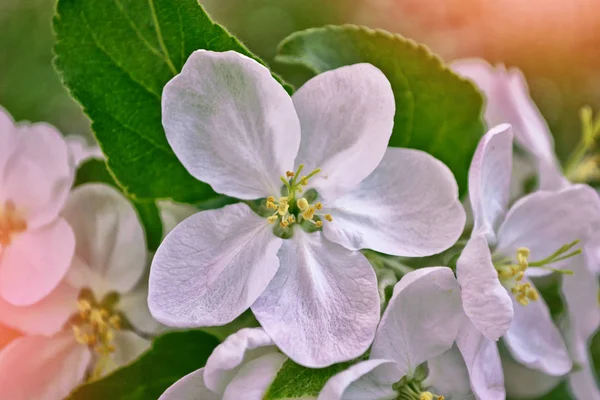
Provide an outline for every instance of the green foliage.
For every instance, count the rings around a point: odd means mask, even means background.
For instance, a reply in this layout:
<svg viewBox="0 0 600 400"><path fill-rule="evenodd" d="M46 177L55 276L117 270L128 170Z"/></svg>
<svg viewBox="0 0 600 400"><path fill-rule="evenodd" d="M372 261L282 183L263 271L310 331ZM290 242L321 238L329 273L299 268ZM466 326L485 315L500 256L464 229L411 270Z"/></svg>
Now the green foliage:
<svg viewBox="0 0 600 400"><path fill-rule="evenodd" d="M92 128L108 161L108 166L126 193L135 200L151 200L169 198L181 202L197 203L216 196L209 185L197 181L186 171L169 146L161 124L161 95L164 85L179 72L190 54L197 49L220 51L234 50L256 59L248 49L222 27L211 20L196 0L124 0L106 1L84 0L59 0L53 26L57 37L55 66L62 75L63 82L81 104L92 121ZM291 87L284 85L290 92Z"/></svg>
<svg viewBox="0 0 600 400"><path fill-rule="evenodd" d="M467 175L471 157L485 129L481 119L483 103L482 97L471 83L455 75L435 56L426 48L402 37L383 31L348 25L311 29L293 34L281 43L276 60L288 64L302 65L316 74L346 65L364 62L372 64L379 68L391 82L396 101L396 111L393 134L390 141L391 146L414 148L428 152L448 165L455 175L462 193L467 190Z"/></svg>
<svg viewBox="0 0 600 400"><path fill-rule="evenodd" d="M308 396L317 396L330 377L346 369L354 363L353 361L338 364L322 369L310 369L299 365L288 359L283 365L264 397L264 400L271 400L301 398Z"/></svg>
<svg viewBox="0 0 600 400"><path fill-rule="evenodd" d="M193 330L168 333L155 339L151 349L130 365L120 369L100 380L82 386L77 389L69 396L67 400L156 400L170 386L184 376L204 366L213 349L218 345L218 340L204 332Z"/></svg>
<svg viewBox="0 0 600 400"><path fill-rule="evenodd" d="M163 228L159 210L154 201L137 200L129 197L124 193L132 203L144 228L148 249L152 251L156 250L162 240ZM123 190L110 173L104 161L97 159L90 159L81 165L78 169L76 174L74 186L78 186L82 184L94 182L99 183L104 183L114 187L121 192Z"/></svg>

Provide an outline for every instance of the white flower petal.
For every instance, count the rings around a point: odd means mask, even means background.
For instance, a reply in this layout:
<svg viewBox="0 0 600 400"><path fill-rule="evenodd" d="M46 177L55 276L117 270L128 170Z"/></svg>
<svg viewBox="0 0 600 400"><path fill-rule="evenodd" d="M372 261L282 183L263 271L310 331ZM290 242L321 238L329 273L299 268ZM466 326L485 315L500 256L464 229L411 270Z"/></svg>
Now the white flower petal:
<svg viewBox="0 0 600 400"><path fill-rule="evenodd" d="M591 249L586 246L584 256L572 265L574 272L572 276L562 276L562 291L568 313L567 315L568 331L565 335L570 353L576 366L569 374L569 385L576 398L589 399L600 399L600 391L591 364L591 359L588 348L588 342L597 331L600 324L600 309L597 298L599 291L599 286L597 275L591 271L590 265L594 260L590 253Z"/></svg>
<svg viewBox="0 0 600 400"><path fill-rule="evenodd" d="M548 375L536 370L528 368L513 359L503 351L501 359L505 377L506 387L506 391L508 396L520 399L531 399L538 398L549 392L559 384L565 378Z"/></svg>
<svg viewBox="0 0 600 400"><path fill-rule="evenodd" d="M0 178L0 186L3 190L0 194L0 204L7 200L13 201L18 209L23 212L29 229L33 230L55 221L60 211L63 207L74 179L74 166L71 160L66 142L55 128L45 123L40 123L29 125L21 125L16 128L18 140Z"/></svg>
<svg viewBox="0 0 600 400"><path fill-rule="evenodd" d="M471 390L468 371L461 354L455 344L450 349L428 361L427 365L429 373L426 379L423 383L428 387L434 388L431 391L450 399L464 399L469 398L471 394ZM484 397L482 399L488 400L488 398Z"/></svg>
<svg viewBox="0 0 600 400"><path fill-rule="evenodd" d="M293 168L293 164L300 142L300 125L291 98L272 76L268 69L254 60L233 51L217 52L198 50L189 57L181 72L164 87L162 99L162 120L168 140L176 155L190 173L196 178L211 185L215 191L242 199L254 199L279 194L281 186L280 177Z"/></svg>
<svg viewBox="0 0 600 400"><path fill-rule="evenodd" d="M254 400L262 400L267 390L275 378L279 370L287 358L283 354L274 352L252 360L242 366L225 390L222 400L237 400L241 399Z"/></svg>
<svg viewBox="0 0 600 400"><path fill-rule="evenodd" d="M458 199L458 192L456 182L450 170L442 163L426 153L410 149L388 148L382 161L372 174L360 183L358 187L345 195L330 202L324 198L325 211L333 216L333 222L326 222L323 229L327 238L353 250L368 248L388 254L407 256L425 256L438 253L453 245L463 231L465 220L465 213Z"/></svg>
<svg viewBox="0 0 600 400"><path fill-rule="evenodd" d="M451 68L459 74L474 81L486 98L485 117L488 127L503 123L508 123L512 125L514 130L516 139L520 145L540 159L549 160L554 160L554 143L548 127L537 107L529 96L529 91L524 77L520 71L514 68L507 70L502 65L494 67L483 60L473 59L457 60L451 64Z"/></svg>
<svg viewBox="0 0 600 400"><path fill-rule="evenodd" d="M401 376L393 361L370 359L372 360L362 361L335 375L329 379L319 394L318 400L391 400L396 399L397 395L396 391L392 389L392 385L400 380Z"/></svg>
<svg viewBox="0 0 600 400"><path fill-rule="evenodd" d="M187 375L180 379L171 386L162 394L158 400L222 400L220 396L209 390L205 385L203 380L204 368L201 368Z"/></svg>
<svg viewBox="0 0 600 400"><path fill-rule="evenodd" d="M588 348L588 342L585 337L579 337L573 333L570 338L570 350L575 362L577 363L577 367L572 370L569 375L569 386L576 399L600 399L600 391L597 379L593 370L592 358L590 356Z"/></svg>
<svg viewBox="0 0 600 400"><path fill-rule="evenodd" d="M67 143L72 160L76 167L80 166L88 160L93 159L104 160L105 157L97 144L89 145L87 141L84 137L77 135L72 135L65 138L66 143Z"/></svg>
<svg viewBox="0 0 600 400"><path fill-rule="evenodd" d="M277 349L271 339L262 328L244 328L228 337L225 341L215 348L207 361L204 371L204 381L207 387L215 393L223 394L227 386L239 371L243 364L269 353L276 352Z"/></svg>
<svg viewBox="0 0 600 400"><path fill-rule="evenodd" d="M163 200L157 202L159 208L161 220L163 225L163 237L167 235L178 224L187 218L199 211L197 208L189 204L178 203L168 200Z"/></svg>
<svg viewBox="0 0 600 400"><path fill-rule="evenodd" d="M38 335L50 336L60 331L69 318L77 312L77 308L78 290L66 284L62 283L48 295L38 302L29 306L18 307L11 304L0 298L0 322L8 326L30 335Z"/></svg>
<svg viewBox="0 0 600 400"><path fill-rule="evenodd" d="M472 231L484 234L489 242L495 242L495 233L505 215L509 201L512 166L512 143L513 135L510 125L501 124L488 131L480 141L472 161L469 172L469 195L474 217L474 227Z"/></svg>
<svg viewBox="0 0 600 400"><path fill-rule="evenodd" d="M83 382L86 371L91 361L91 354L87 347L77 344L70 330L50 338L42 336L25 336L14 340L0 352L0 388L2 388L2 397L11 400L53 400L65 398L77 386Z"/></svg>
<svg viewBox="0 0 600 400"><path fill-rule="evenodd" d="M136 330L151 335L157 334L167 329L166 327L154 319L148 307L148 278L146 273L144 276L133 290L125 294L121 295L118 305L118 309L124 314L127 319Z"/></svg>
<svg viewBox="0 0 600 400"><path fill-rule="evenodd" d="M302 134L299 150L295 165L304 164L307 172L320 168L322 172L310 180L310 185L323 195L341 192L358 184L374 170L383 158L392 132L395 109L394 96L389 81L379 69L369 64L354 64L320 74L303 85L292 97L301 124Z"/></svg>
<svg viewBox="0 0 600 400"><path fill-rule="evenodd" d="M462 314L459 286L451 270L444 267L430 267L416 270L405 275L395 287L393 295L379 325L371 351L370 357L376 359L387 359L396 361L402 375L411 375L420 364L443 353L451 347L457 335Z"/></svg>
<svg viewBox="0 0 600 400"><path fill-rule="evenodd" d="M572 362L560 332L553 322L545 301L541 297L536 301L532 301L526 306L522 306L514 300L514 317L510 326L504 337L504 341L512 356L519 362L529 367L540 371L549 375L558 376L568 373L572 367ZM526 277L523 282L532 284Z"/></svg>
<svg viewBox="0 0 600 400"><path fill-rule="evenodd" d="M8 247L3 250L0 260L0 295L5 300L15 305L22 306L30 305L42 299L55 289L68 270L72 260L75 247L75 238L71 228L64 219L60 218L53 223L36 230L28 231L16 236Z"/></svg>
<svg viewBox="0 0 600 400"><path fill-rule="evenodd" d="M13 120L10 114L0 106L0 176L4 176L4 169L8 161L10 156L13 152L15 147L18 142L18 138Z"/></svg>
<svg viewBox="0 0 600 400"><path fill-rule="evenodd" d="M151 345L150 341L139 336L135 333L130 331L117 331L115 335L114 343L116 351L111 354L112 363L110 363L110 368L103 373L106 375L116 369L126 365L132 362L142 355L145 351L149 349Z"/></svg>
<svg viewBox="0 0 600 400"><path fill-rule="evenodd" d="M147 252L144 233L141 224L133 207L122 194L107 185L94 183L80 186L73 190L63 214L74 230L76 238L75 261L66 277L70 284L78 288L85 287L91 288L97 296L103 296L107 290L125 293L133 289L142 276L147 264Z"/></svg>
<svg viewBox="0 0 600 400"><path fill-rule="evenodd" d="M591 337L597 330L600 325L600 308L598 304L598 293L600 293L600 288L596 273L592 271L589 265L593 261L589 256L589 248L585 247L583 256L574 258L570 265L573 271L573 275L567 275L562 277L562 291L568 313L568 317L570 329L577 335L587 338Z"/></svg>
<svg viewBox="0 0 600 400"><path fill-rule="evenodd" d="M180 327L189 327L223 325L233 320L254 303L255 299L262 294L279 267L279 260L276 256L283 240L274 235L268 222L254 213L246 204L238 203L220 209L200 212L185 220L169 233L157 251L152 262L149 284L149 307L154 317L165 325Z"/></svg>
<svg viewBox="0 0 600 400"><path fill-rule="evenodd" d="M497 272L494 268L488 242L482 234L475 234L468 242L457 261L457 278L461 288L462 301L465 313L473 323L478 330L491 340L497 340L507 331L513 317L513 304L510 295L501 284Z"/></svg>
<svg viewBox="0 0 600 400"><path fill-rule="evenodd" d="M478 398L482 400L504 400L506 396L502 366L497 344L493 341L483 336L471 322L465 319L462 325L457 338L456 343L466 365L470 380L471 388Z"/></svg>
<svg viewBox="0 0 600 400"><path fill-rule="evenodd" d="M515 253L519 247L528 247L531 252L529 261L536 261L544 259L552 254L562 246L576 240L581 240L583 244L590 234L592 228L598 221L600 205L598 194L591 188L585 185L573 185L565 189L553 192L539 191L522 198L513 205L498 232L498 244L494 254L515 258ZM547 274L547 271L532 267L527 269L528 276L538 276ZM551 265L555 268L568 268L575 258L571 258L564 261Z"/></svg>
<svg viewBox="0 0 600 400"><path fill-rule="evenodd" d="M251 308L261 325L281 350L296 362L307 367L316 368L355 358L364 353L372 342L379 318L380 304L375 273L371 265L361 253L350 251L325 239L320 232L309 234L296 228L293 238L285 241L278 254L281 264L280 269L265 291Z"/></svg>

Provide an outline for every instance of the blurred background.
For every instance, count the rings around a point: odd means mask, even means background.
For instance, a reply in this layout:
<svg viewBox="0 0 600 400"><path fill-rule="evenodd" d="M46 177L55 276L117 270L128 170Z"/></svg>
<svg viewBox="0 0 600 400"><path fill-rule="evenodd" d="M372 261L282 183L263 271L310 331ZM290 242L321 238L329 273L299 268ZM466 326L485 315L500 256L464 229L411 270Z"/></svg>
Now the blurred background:
<svg viewBox="0 0 600 400"><path fill-rule="evenodd" d="M201 1L213 17L236 35L253 51L292 81L303 81L303 71L291 71L273 62L277 43L293 31L328 24L354 23L398 33L424 43L447 61L465 57L481 57L493 62L521 68L527 76L533 96L548 121L555 136L559 157L565 158L578 140L580 130L578 109L587 103L596 110L600 109L600 17L597 0L374 0L205 0ZM89 122L62 86L51 65L53 38L51 28L54 0L0 0L0 102L17 120L47 121L57 126L66 134L89 134Z"/></svg>

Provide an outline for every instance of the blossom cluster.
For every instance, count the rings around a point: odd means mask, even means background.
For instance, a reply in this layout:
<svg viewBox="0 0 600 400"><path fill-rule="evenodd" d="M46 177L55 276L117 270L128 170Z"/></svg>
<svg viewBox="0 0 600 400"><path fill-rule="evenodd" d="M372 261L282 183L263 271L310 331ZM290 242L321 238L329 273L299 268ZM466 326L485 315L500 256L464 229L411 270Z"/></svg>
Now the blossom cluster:
<svg viewBox="0 0 600 400"><path fill-rule="evenodd" d="M600 201L596 191L580 181L586 170L579 164L563 172L554 152L552 137L519 72L472 59L455 62L450 68L474 83L485 96L488 131L481 139L470 164L467 197L462 202L454 176L447 166L422 150L389 147L397 104L388 78L372 64L354 64L319 74L290 96L265 66L239 53L198 50L189 57L181 72L166 85L162 94L162 122L170 147L188 172L220 193L238 201L221 208L199 211L190 206L173 214L170 203L163 206L165 236L154 255L149 253L137 211L121 191L102 183L74 184L77 167L88 158L103 158L101 152L64 137L48 124L16 123L0 109L0 323L11 329L13 337L0 350L0 393L10 400L60 400L83 382L95 381L137 358L150 347L150 338L168 329L198 328L228 325L250 309L260 326L242 328L217 346L204 367L180 379L163 393L160 400L262 399L287 361L315 370L347 361L349 366L328 378L317 399L490 400L541 395L566 378L576 399L600 399L586 343L600 325L598 298ZM558 327L540 291L554 277L560 282L566 313ZM458 257L442 265L414 266L409 260L433 256L453 249ZM536 188L526 190L524 170L537 178ZM588 114L588 136L597 134Z"/></svg>

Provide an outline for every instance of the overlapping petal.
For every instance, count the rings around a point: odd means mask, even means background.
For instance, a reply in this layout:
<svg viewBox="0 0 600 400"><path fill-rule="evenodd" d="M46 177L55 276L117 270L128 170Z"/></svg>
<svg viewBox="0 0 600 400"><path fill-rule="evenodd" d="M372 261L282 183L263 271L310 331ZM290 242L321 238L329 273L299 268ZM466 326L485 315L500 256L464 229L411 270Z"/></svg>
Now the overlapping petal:
<svg viewBox="0 0 600 400"><path fill-rule="evenodd" d="M160 397L159 400L222 400L221 396L214 393L206 387L203 380L204 369L202 368L187 375L180 379L166 390Z"/></svg>
<svg viewBox="0 0 600 400"><path fill-rule="evenodd" d="M468 371L462 356L457 347L454 344L449 350L427 361L428 375L424 383L427 387L431 387L434 393L441 394L446 398L453 399L465 399L471 397L471 390ZM485 397L481 399L489 399Z"/></svg>
<svg viewBox="0 0 600 400"><path fill-rule="evenodd" d="M537 370L529 368L516 361L503 351L501 359L505 376L507 396L522 399L531 399L541 397L549 392L564 380L565 376L553 376L545 374Z"/></svg>
<svg viewBox="0 0 600 400"><path fill-rule="evenodd" d="M335 375L329 379L319 394L318 400L392 400L397 398L397 392L392 389L392 385L400 380L401 376L393 361L373 360L362 361Z"/></svg>
<svg viewBox="0 0 600 400"><path fill-rule="evenodd" d="M420 364L441 354L451 348L457 335L462 315L460 296L460 288L451 270L444 267L431 267L410 272L395 286L393 295L386 310L383 315L370 354L370 358L392 360L396 362L402 376L411 375Z"/></svg>
<svg viewBox="0 0 600 400"><path fill-rule="evenodd" d="M124 196L109 186L102 184L85 184L74 189L63 212L65 218L73 228L77 240L74 261L67 278L70 284L78 288L86 287L92 289L96 296L101 297L109 291L125 293L133 289L142 276L147 264L147 253L143 229L134 209Z"/></svg>
<svg viewBox="0 0 600 400"><path fill-rule="evenodd" d="M75 247L75 239L72 229L64 219L60 218L54 222L41 228L16 235L10 245L3 250L0 262L0 296L5 300L17 306L25 306L30 305L42 299L55 289L67 272L72 260Z"/></svg>
<svg viewBox="0 0 600 400"><path fill-rule="evenodd" d="M204 371L204 381L207 387L216 393L223 394L227 386L237 374L243 364L257 358L269 353L275 352L276 348L273 342L263 329L259 328L244 328L228 337L225 341L215 348L207 361Z"/></svg>
<svg viewBox="0 0 600 400"><path fill-rule="evenodd" d="M242 366L226 388L223 394L222 400L236 400L240 399L257 400L262 400L267 390L285 361L288 358L281 353L273 352L250 361Z"/></svg>
<svg viewBox="0 0 600 400"><path fill-rule="evenodd" d="M549 375L558 376L568 373L573 365L566 346L560 332L553 322L544 299L540 297L537 301L530 302L527 306L522 306L514 299L514 317L510 326L504 337L504 341L512 356L519 362L530 368L535 369ZM532 284L526 277L523 282Z"/></svg>
<svg viewBox="0 0 600 400"><path fill-rule="evenodd" d="M281 264L279 270L265 291L252 306L252 310L264 329L282 351L299 364L314 368L352 359L364 353L372 342L379 317L380 304L375 273L367 260L361 253L349 251L341 246L325 239L320 232L309 234L297 228L292 239L285 241L278 254Z"/></svg>
<svg viewBox="0 0 600 400"><path fill-rule="evenodd" d="M254 60L232 51L222 53L199 50L190 55L181 72L164 87L162 99L162 120L169 143L179 159L190 173L196 178L211 185L215 191L243 199L252 199L279 195L281 186L280 176L293 169L293 163L300 144L300 125L291 98L273 77L268 69Z"/></svg>
<svg viewBox="0 0 600 400"><path fill-rule="evenodd" d="M474 155L469 172L469 193L474 219L473 232L484 234L488 241L493 244L496 238L495 233L505 215L509 201L512 166L512 141L513 135L510 125L502 124L493 128L482 138Z"/></svg>
<svg viewBox="0 0 600 400"><path fill-rule="evenodd" d="M74 178L74 168L66 142L55 128L45 123L40 123L29 125L21 125L16 128L17 142L4 167L3 173L0 177L0 186L3 190L0 194L0 204L7 200L13 201L18 210L23 213L29 230L34 230L55 221L66 200Z"/></svg>
<svg viewBox="0 0 600 400"><path fill-rule="evenodd" d="M522 198L513 205L498 232L498 243L495 253L508 257L514 257L518 248L523 247L529 248L531 252L529 260L534 261L541 260L551 255L562 246L576 240L585 241L590 234L593 226L598 221L599 211L599 198L597 193L591 188L585 185L572 185L556 192L539 191ZM544 275L550 272L537 268L528 268L526 273L530 276L537 276ZM568 267L574 259L568 259L551 266L555 268Z"/></svg>
<svg viewBox="0 0 600 400"><path fill-rule="evenodd" d="M482 234L475 234L468 242L457 261L457 278L461 288L462 302L465 313L479 331L492 340L498 340L509 328L513 315L513 305L510 295L501 284L497 272L494 268L488 242Z"/></svg>
<svg viewBox="0 0 600 400"><path fill-rule="evenodd" d="M0 298L0 323L11 327L29 335L41 335L50 336L61 330L69 318L78 311L76 305L79 291L66 284L62 283L48 295L38 302L29 306L15 306L5 301Z"/></svg>
<svg viewBox="0 0 600 400"><path fill-rule="evenodd" d="M410 149L389 148L379 166L353 190L345 195L330 201L324 198L325 210L333 216L333 221L324 225L324 233L327 238L353 250L367 248L389 254L408 256L425 256L441 252L454 244L462 232L465 221L465 213L458 199L458 192L456 182L450 170L442 163L424 152Z"/></svg>
<svg viewBox="0 0 600 400"><path fill-rule="evenodd" d="M321 167L321 173L310 180L310 185L323 195L332 195L353 187L369 175L377 166L384 156L392 131L395 109L394 96L390 83L380 70L369 64L353 64L322 73L305 83L292 97L301 126L302 135L299 152L295 162L296 166L303 163L307 172Z"/></svg>
<svg viewBox="0 0 600 400"><path fill-rule="evenodd" d="M42 336L25 336L15 339L0 352L0 384L3 398L14 400L53 400L65 398L73 389L83 381L87 369L91 360L91 354L87 347L78 344L75 340L71 331L65 332L50 338Z"/></svg>
<svg viewBox="0 0 600 400"><path fill-rule="evenodd" d="M169 233L157 251L152 263L149 284L149 308L157 320L170 326L185 327L223 325L233 320L249 307L263 292L279 268L279 260L276 255L283 241L271 232L272 226L256 214L246 204L234 204L221 209L200 212L188 218Z"/></svg>
<svg viewBox="0 0 600 400"><path fill-rule="evenodd" d="M482 400L504 400L506 395L505 391L504 378L500 356L497 345L495 342L483 336L470 321L465 320L462 325L456 340L456 344L461 354L469 374L471 388L478 398Z"/></svg>
<svg viewBox="0 0 600 400"><path fill-rule="evenodd" d="M450 67L461 75L474 81L486 97L485 117L488 127L503 123L508 123L512 125L518 142L527 150L541 159L550 161L555 159L554 152L554 143L548 127L540 112L530 97L529 92L525 78L519 70L513 69L506 70L502 65L494 67L482 60L472 59L454 61Z"/></svg>

